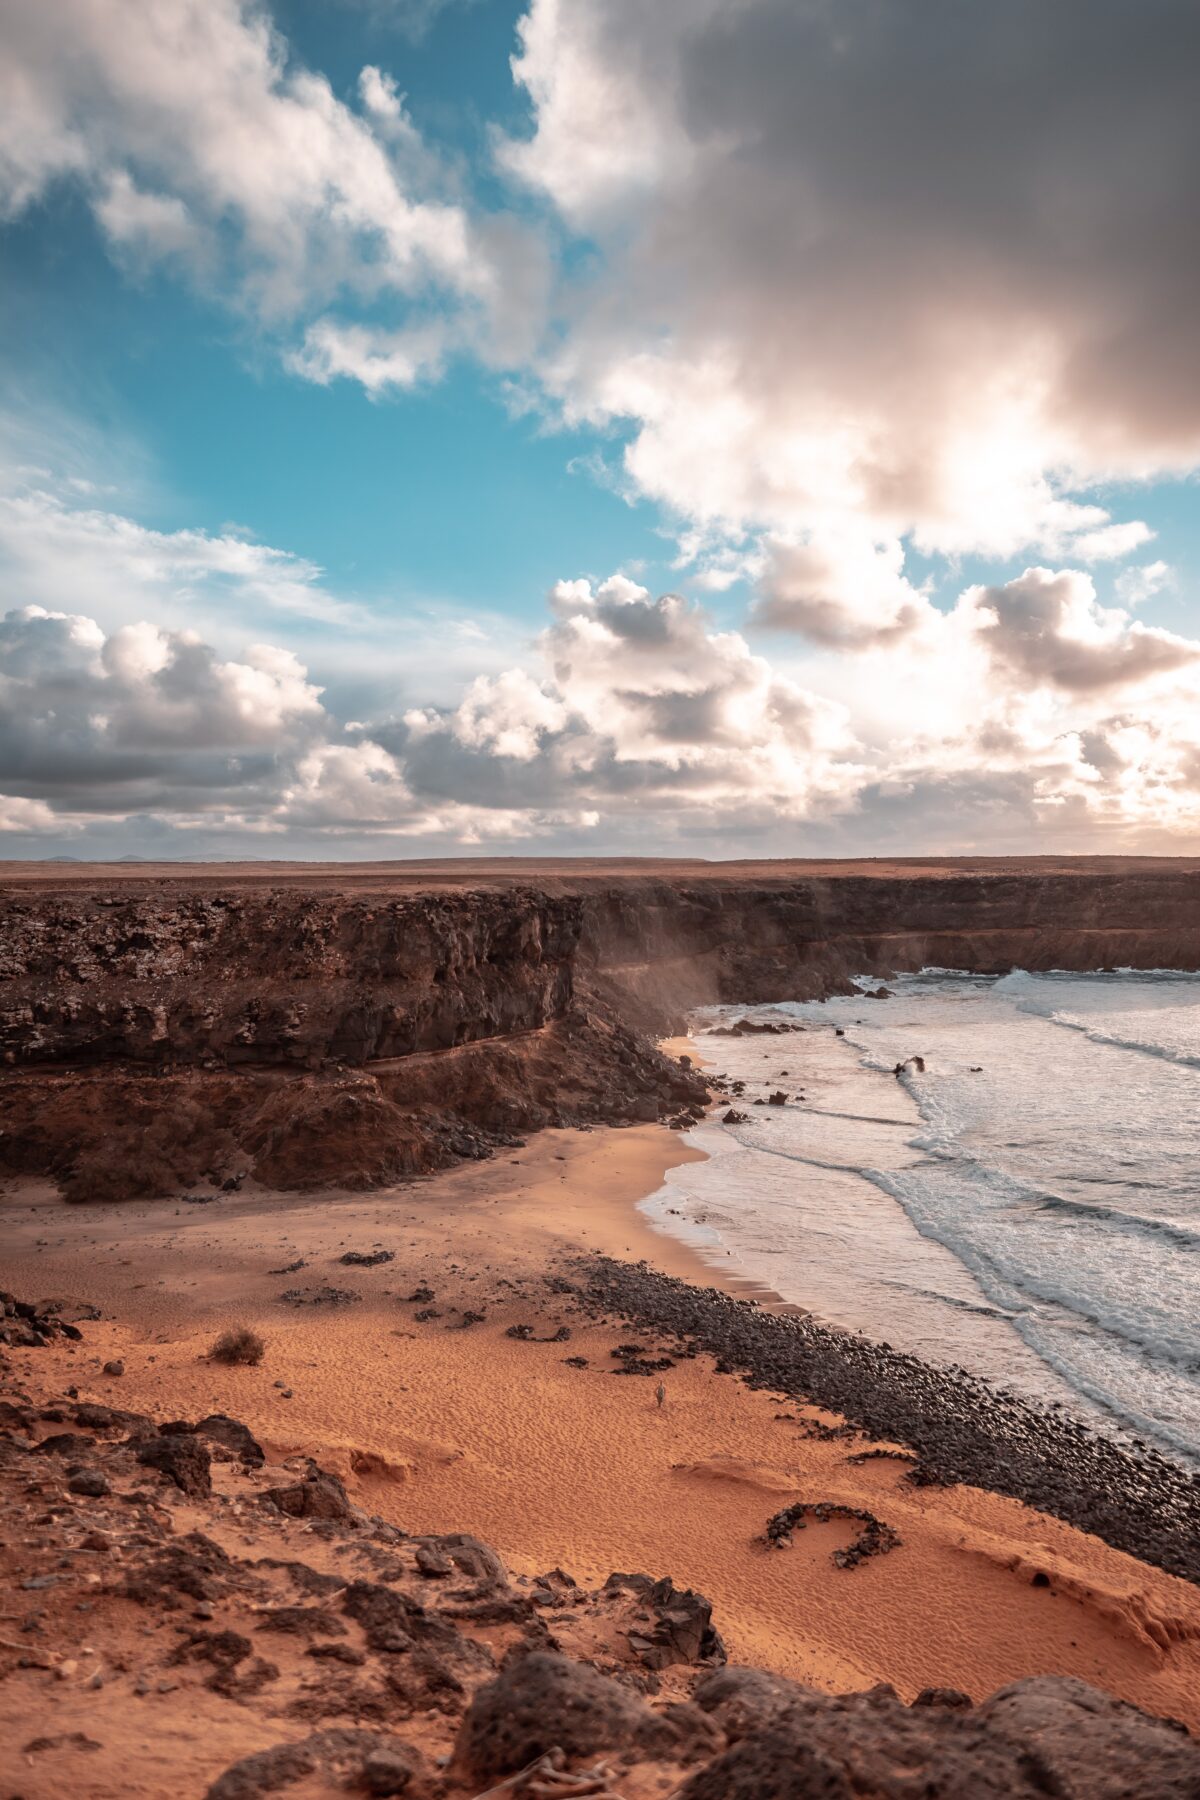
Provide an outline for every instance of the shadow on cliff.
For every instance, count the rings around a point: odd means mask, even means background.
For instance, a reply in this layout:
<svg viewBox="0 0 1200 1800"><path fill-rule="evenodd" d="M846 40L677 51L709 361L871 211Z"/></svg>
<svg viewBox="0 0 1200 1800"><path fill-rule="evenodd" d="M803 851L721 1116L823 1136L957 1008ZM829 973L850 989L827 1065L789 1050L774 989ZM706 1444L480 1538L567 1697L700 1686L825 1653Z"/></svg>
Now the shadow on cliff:
<svg viewBox="0 0 1200 1800"><path fill-rule="evenodd" d="M27 1070L7 1080L0 1165L8 1174L52 1177L67 1201L84 1202L170 1195L198 1186L209 1194L238 1187L246 1176L280 1190L376 1187L522 1143L522 1134L549 1127L695 1118L707 1098L703 1082L660 1053L651 1042L596 1007L576 1009L536 1030L353 1068L340 1065L314 1072L248 1067L227 1071L186 1069L155 1074L127 1063L80 1071Z"/></svg>

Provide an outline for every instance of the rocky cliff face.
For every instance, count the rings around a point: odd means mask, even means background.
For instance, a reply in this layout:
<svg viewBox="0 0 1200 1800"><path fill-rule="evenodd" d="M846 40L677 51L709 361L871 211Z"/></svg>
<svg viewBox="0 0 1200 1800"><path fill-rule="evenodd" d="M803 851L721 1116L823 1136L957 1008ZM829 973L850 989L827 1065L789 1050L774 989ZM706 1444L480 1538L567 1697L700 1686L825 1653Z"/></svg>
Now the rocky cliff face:
<svg viewBox="0 0 1200 1800"><path fill-rule="evenodd" d="M855 973L886 975L931 964L997 972L1013 967L1200 966L1200 867L1127 861L1114 865L648 865L442 865L435 870L299 870L288 880L217 868L144 872L15 870L0 890L0 1047L6 1082L0 1170L53 1175L74 1198L169 1191L182 1183L238 1181L250 1173L274 1185L369 1184L430 1168L548 1124L675 1116L702 1103L703 1085L660 1055L647 1039L703 1001L778 1001L842 991Z"/></svg>
<svg viewBox="0 0 1200 1800"><path fill-rule="evenodd" d="M704 1087L637 1034L578 977L584 902L530 888L409 896L316 895L293 888L246 892L233 883L214 891L86 888L7 898L0 930L0 1049L7 1074L0 1170L53 1177L72 1199L113 1198L258 1179L277 1187L377 1185L517 1141L517 1134L555 1124L659 1118L702 1105Z"/></svg>
<svg viewBox="0 0 1200 1800"><path fill-rule="evenodd" d="M933 966L1000 974L1014 968L1088 970L1110 966L1200 968L1200 872L1186 865L1121 866L1110 871L1025 868L986 870L944 864L907 871L892 866L849 865L844 872L759 874L714 873L707 878L628 882L588 893L583 950L588 966L635 1004L673 1011L712 1001L755 1002L816 998L843 990L854 975L888 975Z"/></svg>
<svg viewBox="0 0 1200 1800"><path fill-rule="evenodd" d="M11 1064L130 1060L159 1066L190 1065L318 1067L331 1059L360 1064L541 1028L569 1005L580 926L580 902L525 890L369 901L285 890L249 894L231 890L208 893L87 892L8 900L0 940L0 1049Z"/></svg>

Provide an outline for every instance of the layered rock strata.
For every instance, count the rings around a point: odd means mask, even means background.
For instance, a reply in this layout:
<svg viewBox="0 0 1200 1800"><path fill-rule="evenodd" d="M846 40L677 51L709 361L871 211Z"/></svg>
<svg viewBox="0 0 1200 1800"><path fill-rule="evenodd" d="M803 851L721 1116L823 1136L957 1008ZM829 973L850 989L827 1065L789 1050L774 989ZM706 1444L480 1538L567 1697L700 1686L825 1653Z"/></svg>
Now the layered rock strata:
<svg viewBox="0 0 1200 1800"><path fill-rule="evenodd" d="M11 865L0 883L0 1054L5 1074L0 1171L53 1176L71 1198L107 1198L258 1179L279 1187L379 1184L479 1153L547 1125L683 1117L703 1102L702 1082L661 1056L650 1040L697 1003L812 998L844 990L854 974L886 975L931 964L985 971L1122 966L1200 968L1200 864L1094 859L1074 863L657 865L379 865L248 873L238 866L119 871Z"/></svg>

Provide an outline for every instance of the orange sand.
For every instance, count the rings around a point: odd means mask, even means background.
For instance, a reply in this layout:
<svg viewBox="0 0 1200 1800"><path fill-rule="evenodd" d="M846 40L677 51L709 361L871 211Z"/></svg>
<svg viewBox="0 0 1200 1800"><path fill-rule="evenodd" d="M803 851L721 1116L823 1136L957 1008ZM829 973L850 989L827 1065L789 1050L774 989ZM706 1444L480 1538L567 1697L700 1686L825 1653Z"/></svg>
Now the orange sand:
<svg viewBox="0 0 1200 1800"><path fill-rule="evenodd" d="M847 1465L858 1443L806 1441L785 1413L804 1411L747 1389L702 1358L669 1370L661 1411L650 1380L613 1378L609 1350L630 1333L581 1321L540 1283L546 1269L581 1247L634 1259L710 1284L715 1277L683 1247L654 1232L632 1208L673 1163L698 1154L658 1126L544 1134L508 1158L367 1196L239 1194L202 1207L165 1202L69 1210L45 1194L10 1194L0 1205L6 1254L0 1283L28 1296L67 1292L100 1302L107 1314L77 1349L14 1354L15 1370L42 1385L53 1357L81 1394L175 1418L220 1409L246 1421L274 1457L302 1450L346 1475L362 1504L411 1531L467 1530L493 1542L517 1573L560 1565L590 1583L617 1569L667 1574L708 1594L733 1659L761 1663L832 1691L889 1680L907 1698L929 1684L961 1686L977 1697L1012 1679L1039 1672L1074 1673L1142 1706L1200 1726L1200 1596L1194 1588L1018 1503L973 1489L907 1489L899 1462ZM829 1561L846 1528L810 1526L787 1552L768 1552L754 1542L768 1516L792 1497L865 1505L901 1532L902 1548L848 1572ZM255 1325L270 1341L260 1369L224 1369L200 1359L217 1329L235 1318ZM277 1303L284 1287L326 1282L362 1293L358 1306L296 1310ZM511 1322L572 1326L570 1344L529 1344L503 1335ZM397 1260L372 1270L339 1266L343 1249L393 1248ZM443 1317L418 1325L404 1297L425 1280ZM127 1366L122 1380L104 1379L100 1362L119 1353ZM454 1330L460 1306L487 1313L483 1325ZM287 1277L268 1272L301 1256L309 1266ZM566 1355L588 1356L587 1370L566 1367Z"/></svg>

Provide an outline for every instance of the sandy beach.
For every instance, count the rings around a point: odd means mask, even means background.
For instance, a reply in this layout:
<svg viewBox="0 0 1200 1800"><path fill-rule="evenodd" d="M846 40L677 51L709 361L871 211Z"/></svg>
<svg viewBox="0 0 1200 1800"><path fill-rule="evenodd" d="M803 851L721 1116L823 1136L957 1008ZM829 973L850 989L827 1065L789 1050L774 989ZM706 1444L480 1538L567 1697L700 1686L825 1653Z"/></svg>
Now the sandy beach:
<svg viewBox="0 0 1200 1800"><path fill-rule="evenodd" d="M614 1377L619 1324L589 1318L545 1280L584 1252L601 1253L711 1286L719 1276L688 1249L653 1230L635 1208L674 1162L696 1155L677 1135L649 1125L591 1131L546 1131L512 1153L378 1193L289 1196L247 1190L210 1199L67 1208L47 1191L11 1190L3 1198L4 1284L23 1294L69 1293L104 1309L79 1346L14 1355L14 1369L30 1388L71 1381L81 1396L176 1418L223 1410L248 1424L274 1461L302 1451L343 1476L359 1503L409 1532L466 1530L494 1544L518 1574L559 1564L582 1581L602 1581L613 1569L665 1574L708 1595L733 1660L757 1663L833 1692L889 1681L906 1700L927 1686L956 1686L978 1697L1019 1676L1048 1672L1078 1675L1153 1712L1200 1724L1200 1600L1194 1587L1015 1501L969 1487L919 1488L904 1483L902 1461L847 1462L863 1442L807 1436L820 1414L748 1388L702 1355L665 1371L660 1407L653 1379ZM759 1542L767 1517L796 1498L869 1509L901 1535L901 1548L846 1571L829 1554L849 1538L846 1524L811 1525L783 1552ZM237 1319L268 1340L260 1368L221 1368L204 1358L217 1329ZM329 1285L361 1296L344 1304L283 1304L283 1292ZM342 1265L343 1255L394 1252L376 1267ZM113 1356L126 1365L119 1380L100 1373ZM505 1335L516 1325L545 1340L539 1343Z"/></svg>

